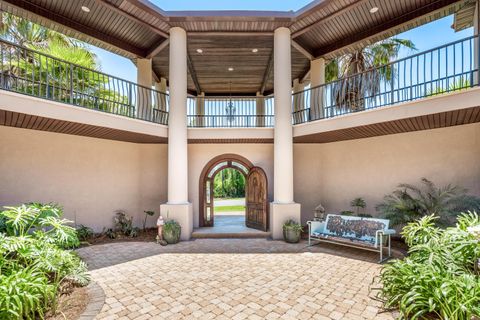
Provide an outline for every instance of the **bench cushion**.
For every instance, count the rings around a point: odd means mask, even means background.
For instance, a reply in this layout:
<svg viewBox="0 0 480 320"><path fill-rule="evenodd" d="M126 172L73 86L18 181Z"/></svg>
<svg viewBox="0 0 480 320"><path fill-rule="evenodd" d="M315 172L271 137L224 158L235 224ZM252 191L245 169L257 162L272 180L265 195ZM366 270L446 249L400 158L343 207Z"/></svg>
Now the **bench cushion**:
<svg viewBox="0 0 480 320"><path fill-rule="evenodd" d="M375 243L376 232L379 230L387 230L389 226L389 220L385 219L350 216L346 216L331 214L327 215L325 227L322 233L325 236L332 236L366 242Z"/></svg>

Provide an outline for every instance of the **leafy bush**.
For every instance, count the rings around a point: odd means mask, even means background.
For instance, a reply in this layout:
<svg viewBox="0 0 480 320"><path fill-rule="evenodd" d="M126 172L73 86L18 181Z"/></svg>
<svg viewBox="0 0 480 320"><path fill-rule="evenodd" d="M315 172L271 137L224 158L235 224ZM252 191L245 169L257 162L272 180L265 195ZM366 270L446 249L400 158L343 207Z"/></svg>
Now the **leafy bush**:
<svg viewBox="0 0 480 320"><path fill-rule="evenodd" d="M80 241L85 241L89 239L93 236L94 233L92 229L86 226L82 225L78 225L76 228L77 237L78 237Z"/></svg>
<svg viewBox="0 0 480 320"><path fill-rule="evenodd" d="M115 214L114 220L115 224L115 230L114 230L117 235L122 234L129 237L137 237L139 229L137 227L133 227L132 221L134 217L131 217L127 216L125 212L121 211L117 211Z"/></svg>
<svg viewBox="0 0 480 320"><path fill-rule="evenodd" d="M74 286L83 286L89 283L89 278L86 265L73 253L64 249L78 246L79 242L75 229L66 224L71 222L61 218L62 210L57 206L49 204L45 205L35 203L16 207L6 207L6 211L0 212L0 217L5 223L5 227L0 234L0 319L34 319L38 317L42 318L47 309L55 309L57 295L61 293L69 293Z"/></svg>
<svg viewBox="0 0 480 320"><path fill-rule="evenodd" d="M287 228L288 228L296 232L303 232L303 226L295 221L296 220L290 219L289 219L282 225L282 229L284 230Z"/></svg>
<svg viewBox="0 0 480 320"><path fill-rule="evenodd" d="M461 212L472 210L480 210L480 198L467 194L467 190L458 186L447 185L439 188L434 185L434 183L425 178L421 179L422 186L420 187L408 184L400 184L397 189L390 194L385 196L383 203L377 205L376 209L381 212L384 217L390 220L391 226L400 226L429 215L434 214L439 217L437 221L440 225L449 226L454 224L456 215Z"/></svg>
<svg viewBox="0 0 480 320"><path fill-rule="evenodd" d="M475 317L480 317L480 277L474 273L474 263L480 256L480 239L469 229L480 227L480 219L476 212L470 212L459 215L456 227L441 229L435 226L435 221L438 217L431 215L423 217L418 221L411 223L404 228L403 235L410 247L408 257L403 260L396 260L384 266L380 276L383 287L379 289L377 296L384 304L386 308L397 308L404 319L414 319L435 318L455 320L468 319Z"/></svg>
<svg viewBox="0 0 480 320"><path fill-rule="evenodd" d="M360 212L361 210L366 208L366 201L362 198L359 197L354 199L350 202L351 207L355 208L356 215L358 216L358 215L362 213Z"/></svg>

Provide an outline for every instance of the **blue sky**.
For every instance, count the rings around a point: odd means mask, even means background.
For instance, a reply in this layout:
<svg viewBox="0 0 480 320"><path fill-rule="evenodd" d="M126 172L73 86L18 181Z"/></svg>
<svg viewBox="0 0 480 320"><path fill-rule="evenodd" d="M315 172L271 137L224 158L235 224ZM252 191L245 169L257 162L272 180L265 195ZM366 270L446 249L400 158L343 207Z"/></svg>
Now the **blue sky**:
<svg viewBox="0 0 480 320"><path fill-rule="evenodd" d="M297 10L312 1L309 0L284 0L280 1L264 0L211 0L207 1L191 0L153 0L152 2L164 10L268 10L280 11ZM449 16L415 29L408 31L397 36L404 39L411 39L419 51L427 50L443 44L467 37L473 34L473 28L455 33L451 27L453 20L453 16ZM93 47L94 51L97 55L102 71L131 81L136 82L136 68L131 61L122 57L101 49ZM400 53L400 57L407 56L413 52L403 49Z"/></svg>

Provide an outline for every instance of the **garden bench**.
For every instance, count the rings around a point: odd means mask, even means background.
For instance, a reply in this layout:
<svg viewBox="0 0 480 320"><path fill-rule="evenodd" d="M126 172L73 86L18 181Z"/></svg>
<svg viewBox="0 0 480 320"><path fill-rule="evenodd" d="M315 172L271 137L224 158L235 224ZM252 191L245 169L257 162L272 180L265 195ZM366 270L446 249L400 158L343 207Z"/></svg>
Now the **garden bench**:
<svg viewBox="0 0 480 320"><path fill-rule="evenodd" d="M389 220L385 219L352 216L348 216L333 214L328 214L325 221L308 221L309 233L309 246L312 246L312 240L320 241L331 243L362 249L379 253L380 257L379 263L391 257L391 235L395 234L395 230L389 228ZM388 249L388 257L383 259L383 249Z"/></svg>

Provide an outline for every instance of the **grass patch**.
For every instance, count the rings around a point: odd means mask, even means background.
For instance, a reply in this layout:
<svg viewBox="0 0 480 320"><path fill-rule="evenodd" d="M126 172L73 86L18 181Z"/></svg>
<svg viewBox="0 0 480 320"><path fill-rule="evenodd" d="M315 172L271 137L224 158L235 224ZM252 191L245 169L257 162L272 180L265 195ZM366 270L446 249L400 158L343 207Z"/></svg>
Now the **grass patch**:
<svg viewBox="0 0 480 320"><path fill-rule="evenodd" d="M215 212L224 212L241 211L245 211L245 206L241 205L237 205L235 206L216 206L214 209Z"/></svg>

